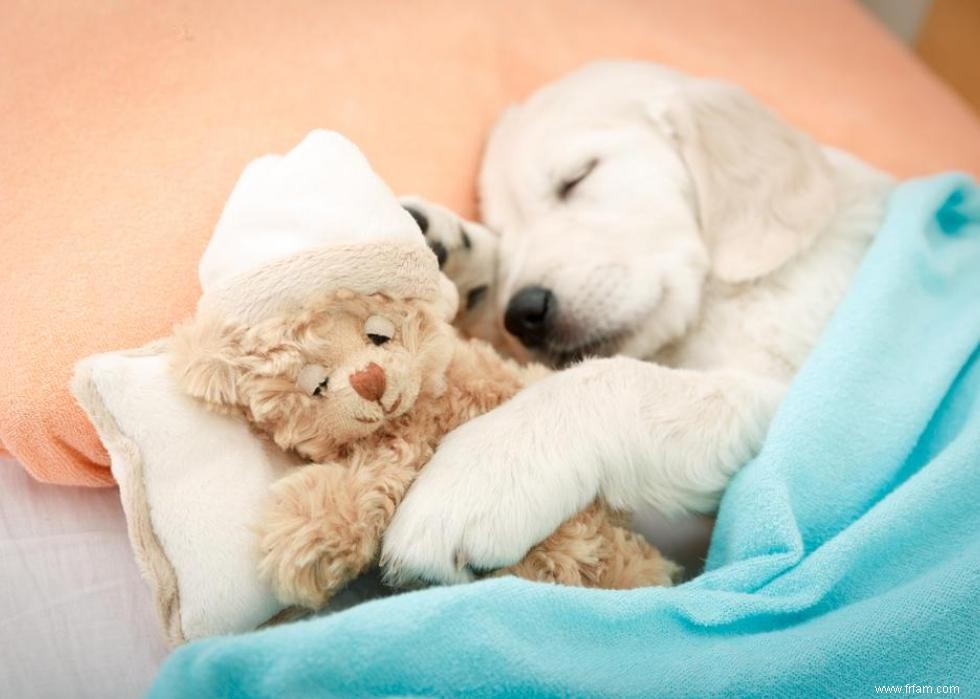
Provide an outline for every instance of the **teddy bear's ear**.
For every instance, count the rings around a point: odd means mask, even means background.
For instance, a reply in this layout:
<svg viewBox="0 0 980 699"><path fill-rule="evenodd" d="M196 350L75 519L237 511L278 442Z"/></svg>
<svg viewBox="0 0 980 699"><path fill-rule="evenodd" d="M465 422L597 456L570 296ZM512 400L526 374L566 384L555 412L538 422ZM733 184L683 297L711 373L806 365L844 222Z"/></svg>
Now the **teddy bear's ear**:
<svg viewBox="0 0 980 699"><path fill-rule="evenodd" d="M455 319L459 306L459 295L456 285L445 275L440 272L440 293L438 298L434 304L436 308L436 313L444 320L451 323Z"/></svg>
<svg viewBox="0 0 980 699"><path fill-rule="evenodd" d="M191 396L207 403L212 407L227 410L239 405L238 382L242 367L242 360L236 330L216 322L203 319L195 319L177 327L171 342L172 368L175 377L184 391Z"/></svg>

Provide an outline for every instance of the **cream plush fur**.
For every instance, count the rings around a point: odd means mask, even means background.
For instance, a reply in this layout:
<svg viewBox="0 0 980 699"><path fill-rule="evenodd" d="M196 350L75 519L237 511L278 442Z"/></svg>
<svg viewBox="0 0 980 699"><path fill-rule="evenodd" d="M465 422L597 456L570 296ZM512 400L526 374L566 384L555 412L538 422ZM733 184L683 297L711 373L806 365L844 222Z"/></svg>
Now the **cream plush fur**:
<svg viewBox="0 0 980 699"><path fill-rule="evenodd" d="M479 183L484 220L501 235L494 295L501 310L515 293L530 284L550 288L557 304L551 331L535 355L560 366L587 359L528 388L516 399L456 429L445 440L397 512L385 539L385 559L391 573L446 582L469 577L454 564L461 555L477 567L505 566L520 560L534 543L599 495L619 509L711 513L730 477L757 452L785 388L819 336L878 227L893 180L847 154L813 142L735 86L687 76L652 64L611 62L591 65L546 87L503 115L489 141Z"/></svg>
<svg viewBox="0 0 980 699"><path fill-rule="evenodd" d="M377 562L384 531L408 489L447 432L506 401L528 383L547 373L538 365L523 367L500 357L484 342L462 340L442 316L437 304L417 299L403 300L342 290L307 300L299 309L247 323L202 307L195 319L177 328L172 347L175 376L186 391L218 411L239 413L283 448L312 461L274 484L263 514L257 522L260 573L282 601L318 609L351 580ZM604 504L589 503L533 548L523 560L503 571L536 580L615 588L670 584L676 569Z"/></svg>

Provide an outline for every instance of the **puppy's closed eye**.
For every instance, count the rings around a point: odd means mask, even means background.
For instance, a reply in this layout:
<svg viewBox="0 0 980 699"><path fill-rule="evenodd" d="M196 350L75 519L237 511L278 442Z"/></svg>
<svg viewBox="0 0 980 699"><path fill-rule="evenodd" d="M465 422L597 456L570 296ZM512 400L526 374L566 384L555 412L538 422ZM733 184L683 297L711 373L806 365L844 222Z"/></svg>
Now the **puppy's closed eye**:
<svg viewBox="0 0 980 699"><path fill-rule="evenodd" d="M568 177L561 181L556 191L557 196L560 201L566 201L577 186L591 174L599 164L599 158L593 158L586 163L583 167L576 170L572 176Z"/></svg>

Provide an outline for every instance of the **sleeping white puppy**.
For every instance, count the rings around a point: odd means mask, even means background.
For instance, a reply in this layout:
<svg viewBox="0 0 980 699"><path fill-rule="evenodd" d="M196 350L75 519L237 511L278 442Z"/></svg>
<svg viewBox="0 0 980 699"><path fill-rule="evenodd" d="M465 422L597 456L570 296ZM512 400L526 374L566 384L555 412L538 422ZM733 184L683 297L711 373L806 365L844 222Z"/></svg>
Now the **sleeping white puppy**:
<svg viewBox="0 0 980 699"><path fill-rule="evenodd" d="M741 89L644 63L608 62L590 65L544 88L503 116L489 139L479 188L484 220L501 235L494 293L506 330L540 360L572 367L532 386L497 410L471 421L447 437L398 510L385 539L383 562L389 577L447 582L467 580L475 570L509 565L599 494L616 507L632 510L653 507L668 515L712 512L731 476L756 454L788 382L812 348L879 225L893 180L847 154L818 144L779 119ZM447 258L467 251L457 244Z"/></svg>

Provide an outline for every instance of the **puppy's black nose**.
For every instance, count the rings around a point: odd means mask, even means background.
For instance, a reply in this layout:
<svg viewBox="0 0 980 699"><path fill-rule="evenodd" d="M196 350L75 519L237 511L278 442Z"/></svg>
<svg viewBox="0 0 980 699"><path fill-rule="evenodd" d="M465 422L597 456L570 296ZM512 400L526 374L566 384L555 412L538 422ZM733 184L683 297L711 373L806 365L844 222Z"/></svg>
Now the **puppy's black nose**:
<svg viewBox="0 0 980 699"><path fill-rule="evenodd" d="M557 305L555 297L550 290L536 285L520 289L510 300L505 311L504 322L506 330L516 337L529 349L542 345L550 332Z"/></svg>

